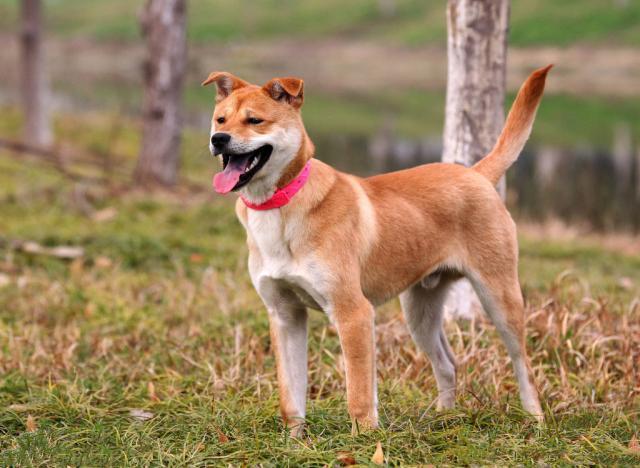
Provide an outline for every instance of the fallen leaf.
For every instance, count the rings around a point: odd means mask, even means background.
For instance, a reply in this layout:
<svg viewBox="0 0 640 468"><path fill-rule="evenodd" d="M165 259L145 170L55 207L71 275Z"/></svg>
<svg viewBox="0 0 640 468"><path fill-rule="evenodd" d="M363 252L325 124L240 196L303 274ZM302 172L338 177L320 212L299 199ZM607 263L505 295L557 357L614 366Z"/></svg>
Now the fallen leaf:
<svg viewBox="0 0 640 468"><path fill-rule="evenodd" d="M629 450L634 453L639 454L640 454L640 443L637 438L635 434L634 434L631 439L628 446Z"/></svg>
<svg viewBox="0 0 640 468"><path fill-rule="evenodd" d="M17 279L16 283L19 289L23 289L24 288L30 283L30 279L26 276L19 276Z"/></svg>
<svg viewBox="0 0 640 468"><path fill-rule="evenodd" d="M0 288L7 286L10 284L10 277L7 275L3 273L0 273Z"/></svg>
<svg viewBox="0 0 640 468"><path fill-rule="evenodd" d="M192 253L189 258L191 263L202 263L204 259L203 255L195 253Z"/></svg>
<svg viewBox="0 0 640 468"><path fill-rule="evenodd" d="M84 263L82 259L80 258L76 258L70 263L69 268L70 272L73 277L77 278L81 276L82 276L84 268Z"/></svg>
<svg viewBox="0 0 640 468"><path fill-rule="evenodd" d="M29 407L28 405L22 404L12 404L7 407L7 409L12 411L19 412L23 412L28 411Z"/></svg>
<svg viewBox="0 0 640 468"><path fill-rule="evenodd" d="M155 386L153 382L149 381L147 385L147 389L149 397L151 400L156 402L160 401L160 399L157 395L155 391Z"/></svg>
<svg viewBox="0 0 640 468"><path fill-rule="evenodd" d="M88 302L90 303L87 303L84 309L84 316L88 318L89 317L93 316L96 309L96 307L94 303Z"/></svg>
<svg viewBox="0 0 640 468"><path fill-rule="evenodd" d="M35 242L28 241L21 244L20 247L24 252L38 254L43 252L44 248L39 244Z"/></svg>
<svg viewBox="0 0 640 468"><path fill-rule="evenodd" d="M129 413L131 417L140 421L146 421L154 417L154 414L150 412L140 409L131 409Z"/></svg>
<svg viewBox="0 0 640 468"><path fill-rule="evenodd" d="M381 442L377 442L376 449L371 459L372 463L379 465L385 464L384 463L384 455L383 450L381 444Z"/></svg>
<svg viewBox="0 0 640 468"><path fill-rule="evenodd" d="M34 417L32 415L28 415L26 422L26 428L27 432L35 432L37 429L37 424Z"/></svg>
<svg viewBox="0 0 640 468"><path fill-rule="evenodd" d="M47 255L65 259L73 259L78 258L84 255L84 248L73 246L57 246L49 248L32 241L27 241L18 246L19 248L26 253L35 254Z"/></svg>
<svg viewBox="0 0 640 468"><path fill-rule="evenodd" d="M634 281L629 277L620 277L618 280L618 285L624 289L629 290L633 289L634 285Z"/></svg>
<svg viewBox="0 0 640 468"><path fill-rule="evenodd" d="M228 443L229 441L229 440L228 436L223 433L219 428L216 429L218 436L218 441L221 443Z"/></svg>
<svg viewBox="0 0 640 468"><path fill-rule="evenodd" d="M99 256L95 258L94 263L95 267L102 269L106 269L110 268L113 264L113 262L109 257L103 256Z"/></svg>
<svg viewBox="0 0 640 468"><path fill-rule="evenodd" d="M336 457L338 461L343 466L348 466L355 465L356 461L354 457L351 453L347 452L338 452L337 457Z"/></svg>
<svg viewBox="0 0 640 468"><path fill-rule="evenodd" d="M92 219L97 222L104 222L109 221L113 219L117 216L118 212L115 207L108 207L97 211L92 214Z"/></svg>
<svg viewBox="0 0 640 468"><path fill-rule="evenodd" d="M68 246L59 246L48 249L48 254L60 258L73 259L81 257L84 255L84 249L80 247Z"/></svg>

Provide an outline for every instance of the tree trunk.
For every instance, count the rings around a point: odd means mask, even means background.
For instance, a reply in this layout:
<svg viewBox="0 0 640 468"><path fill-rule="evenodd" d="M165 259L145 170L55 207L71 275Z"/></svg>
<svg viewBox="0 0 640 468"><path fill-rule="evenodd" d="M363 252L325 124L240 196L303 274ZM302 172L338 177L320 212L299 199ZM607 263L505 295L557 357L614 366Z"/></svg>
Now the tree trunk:
<svg viewBox="0 0 640 468"><path fill-rule="evenodd" d="M182 117L181 113L183 85L187 58L186 29L186 0L147 0L141 19L142 31L147 43L147 55L144 65L144 82L145 90L143 116L143 132L141 149L135 173L135 179L144 184L157 184L168 186L175 184L179 165Z"/></svg>
<svg viewBox="0 0 640 468"><path fill-rule="evenodd" d="M470 166L490 152L504 124L504 104L506 73L506 57L509 10L509 0L448 0L447 16L448 36L448 74L442 161ZM447 301L447 310L454 315L470 316L473 309L479 309L479 302L467 280L457 282ZM499 192L504 196L505 186L504 177L498 185Z"/></svg>
<svg viewBox="0 0 640 468"><path fill-rule="evenodd" d="M21 32L20 36L21 50L21 74L23 109L25 121L24 130L24 138L25 142L42 147L49 146L52 142L52 135L49 116L47 109L47 82L44 59L42 48L42 5L40 0L21 0Z"/></svg>

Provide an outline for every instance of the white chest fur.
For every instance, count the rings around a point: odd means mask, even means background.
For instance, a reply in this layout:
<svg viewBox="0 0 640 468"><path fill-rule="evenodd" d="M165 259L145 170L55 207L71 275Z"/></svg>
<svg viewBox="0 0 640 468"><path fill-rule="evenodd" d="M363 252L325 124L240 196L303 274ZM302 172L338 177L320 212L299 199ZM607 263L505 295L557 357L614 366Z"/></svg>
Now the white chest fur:
<svg viewBox="0 0 640 468"><path fill-rule="evenodd" d="M252 237L261 256L265 267L271 274L275 274L279 271L287 269L293 261L289 244L290 244L285 232L285 225L279 210L270 210L262 211L248 210L247 225L247 229Z"/></svg>
<svg viewBox="0 0 640 468"><path fill-rule="evenodd" d="M253 241L254 251L250 252L249 267L251 277L255 287L265 302L272 302L275 298L271 298L273 289L286 288L294 292L308 307L326 309L329 303L327 294L330 277L326 268L314 257L313 252L295 255L292 251L292 245L304 235L303 224L290 219L285 222L279 210L270 210L262 211L248 210L247 223L247 230Z"/></svg>

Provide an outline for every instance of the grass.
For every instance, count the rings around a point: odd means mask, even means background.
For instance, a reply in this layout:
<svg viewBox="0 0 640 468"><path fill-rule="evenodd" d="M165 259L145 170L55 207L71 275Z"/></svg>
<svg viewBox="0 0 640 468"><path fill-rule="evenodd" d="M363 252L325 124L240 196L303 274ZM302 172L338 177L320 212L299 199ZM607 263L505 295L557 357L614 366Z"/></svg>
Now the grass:
<svg viewBox="0 0 640 468"><path fill-rule="evenodd" d="M338 0L308 0L304 2L267 0L257 3L246 0L219 0L214 5L204 0L189 1L189 37L196 42L279 38L289 36L304 38L318 38L330 36L362 37L412 46L445 41L445 2L422 2L418 0L395 0L395 13L390 18L383 14L375 1L355 0L346 3ZM553 45L563 46L577 43L613 45L638 45L640 41L640 5L633 1L569 0L559 3L552 0L512 2L510 42L518 46ZM101 40L129 40L139 38L138 19L140 4L123 0L105 2L94 0L64 0L47 3L47 18L52 30L64 36L87 36ZM16 3L10 0L0 0L0 25L5 29L15 28Z"/></svg>
<svg viewBox="0 0 640 468"><path fill-rule="evenodd" d="M138 142L135 125L114 126L112 119L98 115L80 118L59 118L55 126L63 147L114 155L120 170L110 184L73 183L35 158L17 158L0 151L0 465L27 466L213 465L331 465L350 462L369 463L377 442L381 442L387 464L525 464L639 464L640 455L630 442L640 432L640 258L607 250L595 244L522 237L520 270L528 314L528 346L547 415L547 424L540 429L521 413L510 363L493 327L484 319L446 325L459 365L459 394L456 409L438 414L433 408L435 382L427 360L410 341L396 301L381 308L376 319L382 429L352 437L344 399L344 370L337 335L322 314L311 312L309 364L310 373L308 435L303 441L288 439L278 420L276 380L265 312L248 279L243 231L235 219L231 202L208 193L211 163L198 142L202 135L185 133L183 184L173 193L147 193L128 186L120 174L131 172ZM47 246L72 245L84 248L84 255L75 261L27 253L20 246L24 240ZM0 134L16 136L20 119L7 109L0 120ZM71 157L69 167L96 175L96 169Z"/></svg>

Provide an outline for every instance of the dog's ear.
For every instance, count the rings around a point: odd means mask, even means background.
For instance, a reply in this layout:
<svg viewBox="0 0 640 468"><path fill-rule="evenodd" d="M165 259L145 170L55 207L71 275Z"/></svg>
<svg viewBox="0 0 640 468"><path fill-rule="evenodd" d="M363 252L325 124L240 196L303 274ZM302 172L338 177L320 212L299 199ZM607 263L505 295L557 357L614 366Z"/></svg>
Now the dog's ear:
<svg viewBox="0 0 640 468"><path fill-rule="evenodd" d="M264 85L263 88L274 100L286 102L297 109L301 107L304 99L303 80L295 77L285 77L283 78L274 78Z"/></svg>
<svg viewBox="0 0 640 468"><path fill-rule="evenodd" d="M206 86L211 83L215 83L217 87L217 97L216 101L218 102L229 96L234 91L238 89L250 85L247 82L227 72L212 72L202 84L202 86Z"/></svg>

